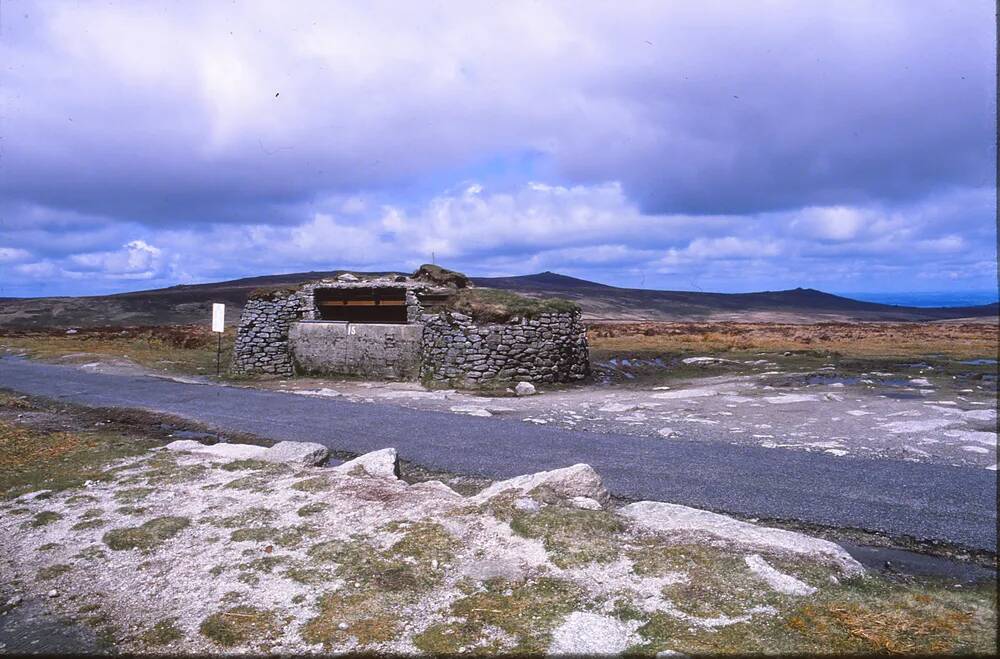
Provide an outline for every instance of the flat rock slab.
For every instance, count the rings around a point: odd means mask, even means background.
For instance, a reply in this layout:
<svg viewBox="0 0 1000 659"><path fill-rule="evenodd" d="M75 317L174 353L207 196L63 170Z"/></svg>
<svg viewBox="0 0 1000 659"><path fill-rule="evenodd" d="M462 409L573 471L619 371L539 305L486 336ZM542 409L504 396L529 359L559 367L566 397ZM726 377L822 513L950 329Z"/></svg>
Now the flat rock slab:
<svg viewBox="0 0 1000 659"><path fill-rule="evenodd" d="M603 484L599 475L588 464L577 464L569 467L520 476L492 484L473 498L478 501L485 501L502 492L510 490L519 490L527 493L540 486L548 487L558 495L567 498L583 497L591 499L603 505L609 501L609 493Z"/></svg>
<svg viewBox="0 0 1000 659"><path fill-rule="evenodd" d="M398 479L400 474L397 451L393 448L386 448L376 451L367 453L334 468L334 472L352 475L365 475L383 478Z"/></svg>
<svg viewBox="0 0 1000 659"><path fill-rule="evenodd" d="M467 405L463 405L461 406L451 406L450 411L458 413L467 414L472 416L491 417L492 413L488 410L482 407Z"/></svg>
<svg viewBox="0 0 1000 659"><path fill-rule="evenodd" d="M305 466L315 466L323 463L329 455L329 450L321 444L310 442L304 442L282 441L269 448L261 455L260 459L270 462L275 462L293 464Z"/></svg>
<svg viewBox="0 0 1000 659"><path fill-rule="evenodd" d="M189 452L236 460L250 459L307 466L314 466L320 464L328 458L329 450L319 443L305 442L282 441L269 448L254 445L221 443L208 445L192 440L178 440L164 446L168 450Z"/></svg>
<svg viewBox="0 0 1000 659"><path fill-rule="evenodd" d="M835 565L846 575L860 574L864 571L862 566L841 547L835 543L795 532L747 523L721 514L674 504L649 501L642 501L622 507L619 512L651 530L659 532L690 531L706 533L742 546L767 550L775 550L828 561Z"/></svg>
<svg viewBox="0 0 1000 659"><path fill-rule="evenodd" d="M243 459L261 459L268 449L264 447L245 444L230 444L224 443L209 445L205 445L193 440L178 440L165 446L166 450L183 451L206 454L218 457L236 460Z"/></svg>

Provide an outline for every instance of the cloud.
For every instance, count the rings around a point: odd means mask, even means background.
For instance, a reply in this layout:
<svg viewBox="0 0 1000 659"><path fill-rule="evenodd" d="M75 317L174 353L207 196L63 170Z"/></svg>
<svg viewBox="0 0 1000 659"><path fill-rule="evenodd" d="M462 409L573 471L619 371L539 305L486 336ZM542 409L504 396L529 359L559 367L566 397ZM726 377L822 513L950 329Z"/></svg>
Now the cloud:
<svg viewBox="0 0 1000 659"><path fill-rule="evenodd" d="M863 227L871 221L866 222L866 218L855 209L839 206L824 208L811 208L803 209L798 218L792 222L792 226L797 229L801 229L803 236L834 242L843 242L855 238Z"/></svg>
<svg viewBox="0 0 1000 659"><path fill-rule="evenodd" d="M781 253L780 245L771 242L751 239L745 239L730 236L720 239L707 239L699 238L693 241L685 250L688 255L698 258L759 258L776 256Z"/></svg>
<svg viewBox="0 0 1000 659"><path fill-rule="evenodd" d="M276 12L271 2L243 2L238 10L211 4L140 3L116 5L25 4L25 12L8 13L0 56L15 64L0 74L7 117L3 192L22 201L157 224L213 221L291 223L285 207L325 193L432 185L441 177L517 154L533 154L541 174L571 186L617 180L646 213L743 214L798 207L913 200L935 189L991 185L993 119L992 6L985 2L946 4L898 2L877 3L774 3L767 9L723 3L683 2L636 4L629 9L598 4L468 3L433 12L416 3L298 3L295 11Z"/></svg>
<svg viewBox="0 0 1000 659"><path fill-rule="evenodd" d="M988 195L935 198L904 207L812 207L798 211L717 217L644 214L617 183L568 187L535 181L510 189L494 190L482 183L467 182L416 207L402 207L369 198L358 206L333 197L298 225L220 223L152 232L138 225L122 226L138 235L114 248L46 257L19 248L17 275L26 280L69 279L75 286L116 287L124 280L142 280L146 285L206 281L256 274L346 268L365 270L411 269L430 260L480 275L501 275L553 270L619 285L726 290L771 289L804 285L835 290L879 280L909 287L915 281L957 282L988 289L992 270L981 266L995 256L993 242L968 238L991 233ZM942 272L936 278L923 276L929 262Z"/></svg>
<svg viewBox="0 0 1000 659"><path fill-rule="evenodd" d="M161 274L162 263L162 250L140 239L131 241L116 251L76 254L67 259L74 267L73 272L95 272L107 278L122 279L152 279Z"/></svg>
<svg viewBox="0 0 1000 659"><path fill-rule="evenodd" d="M27 293L65 277L71 290L110 290L128 280L167 284L300 269L409 267L433 259L480 274L509 274L548 268L619 283L685 287L695 273L702 285L738 289L861 281L870 286L901 285L900 273L959 272L958 281L988 282L990 273L970 270L995 257L993 6L987 2L769 3L762 7L720 2L641 2L622 7L592 3L474 2L456 4L300 2L290 11L261 0L239 4L153 2L94 5L25 2L4 13L0 102L4 109L3 175L0 184L0 276Z"/></svg>
<svg viewBox="0 0 1000 659"><path fill-rule="evenodd" d="M941 253L954 253L962 251L967 246L962 237L957 235L947 235L939 238L919 241L916 246L923 251Z"/></svg>
<svg viewBox="0 0 1000 659"><path fill-rule="evenodd" d="M26 250L15 248L0 247L0 264L10 264L22 262L27 260L30 258L31 254Z"/></svg>

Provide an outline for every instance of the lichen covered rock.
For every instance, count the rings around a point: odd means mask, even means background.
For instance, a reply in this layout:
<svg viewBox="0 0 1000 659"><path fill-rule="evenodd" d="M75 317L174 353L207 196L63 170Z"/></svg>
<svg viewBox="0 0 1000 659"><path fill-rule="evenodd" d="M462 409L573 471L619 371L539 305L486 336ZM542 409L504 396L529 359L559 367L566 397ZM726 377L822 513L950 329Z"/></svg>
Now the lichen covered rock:
<svg viewBox="0 0 1000 659"><path fill-rule="evenodd" d="M863 567L841 547L835 543L796 532L753 524L708 511L675 504L651 501L642 501L627 505L620 509L620 513L632 519L636 523L656 532L701 532L749 548L780 551L829 561L834 564L846 575L856 575L863 572Z"/></svg>
<svg viewBox="0 0 1000 659"><path fill-rule="evenodd" d="M259 458L265 461L292 464L306 466L313 466L321 464L326 460L329 454L329 450L321 444L309 442L282 441L267 449Z"/></svg>
<svg viewBox="0 0 1000 659"><path fill-rule="evenodd" d="M397 451L393 448L387 448L367 453L334 468L333 472L357 476L367 476L381 478L398 479L400 474Z"/></svg>
<svg viewBox="0 0 1000 659"><path fill-rule="evenodd" d="M543 488L569 500L575 497L583 497L591 499L603 505L609 501L609 494L595 470L587 464L577 464L569 467L519 476L493 484L474 497L475 500L485 501L503 492L514 490L530 493L538 488Z"/></svg>

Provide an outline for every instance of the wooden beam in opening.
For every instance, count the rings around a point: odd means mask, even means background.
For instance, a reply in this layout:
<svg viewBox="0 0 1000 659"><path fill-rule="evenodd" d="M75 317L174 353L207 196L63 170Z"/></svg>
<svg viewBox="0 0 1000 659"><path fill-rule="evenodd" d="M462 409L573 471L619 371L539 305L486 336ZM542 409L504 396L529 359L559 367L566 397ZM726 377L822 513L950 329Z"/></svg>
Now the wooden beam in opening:
<svg viewBox="0 0 1000 659"><path fill-rule="evenodd" d="M405 300L339 300L337 301L326 301L318 302L316 306L325 307L360 306L406 306Z"/></svg>

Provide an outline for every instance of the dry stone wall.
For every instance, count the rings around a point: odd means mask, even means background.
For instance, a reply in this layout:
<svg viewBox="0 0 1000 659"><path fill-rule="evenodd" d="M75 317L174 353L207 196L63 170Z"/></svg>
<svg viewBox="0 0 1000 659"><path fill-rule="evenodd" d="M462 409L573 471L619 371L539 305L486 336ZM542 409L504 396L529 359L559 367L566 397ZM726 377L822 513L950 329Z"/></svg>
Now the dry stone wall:
<svg viewBox="0 0 1000 659"><path fill-rule="evenodd" d="M499 324L476 324L466 315L445 312L435 316L424 316L423 345L421 376L426 380L475 386L493 381L567 382L581 380L589 376L589 354L585 329L581 320L581 314L578 310L570 313L546 313L534 318Z"/></svg>
<svg viewBox="0 0 1000 659"><path fill-rule="evenodd" d="M289 326L303 316L303 300L299 294L291 292L279 292L265 297L249 299L243 309L234 345L232 372L239 375L262 374L285 376L294 376L294 368L289 348Z"/></svg>

